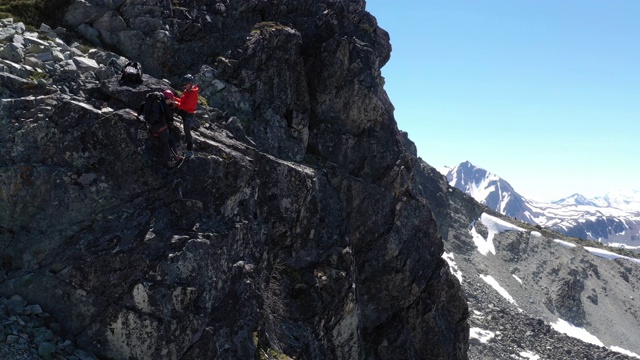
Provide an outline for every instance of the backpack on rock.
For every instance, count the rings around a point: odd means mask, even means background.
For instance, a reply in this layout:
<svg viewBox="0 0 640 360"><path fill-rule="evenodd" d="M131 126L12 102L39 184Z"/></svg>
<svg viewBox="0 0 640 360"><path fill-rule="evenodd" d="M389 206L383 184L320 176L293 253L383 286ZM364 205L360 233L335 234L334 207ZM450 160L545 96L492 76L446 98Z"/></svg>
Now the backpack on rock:
<svg viewBox="0 0 640 360"><path fill-rule="evenodd" d="M128 62L122 70L121 75L121 81L125 83L131 83L140 84L143 82L142 75L141 64L137 62Z"/></svg>
<svg viewBox="0 0 640 360"><path fill-rule="evenodd" d="M145 95L145 100L140 106L138 110L138 116L142 115L144 119L149 125L150 138L155 148L159 153L166 166L170 168L175 167L177 158L177 152L175 147L175 143L171 137L168 124L172 123L172 113L168 107L167 101L170 101L173 94L169 91L162 92L155 92L150 92Z"/></svg>
<svg viewBox="0 0 640 360"><path fill-rule="evenodd" d="M165 97L162 93L158 92L150 92L145 96L145 101L142 105L142 114L144 117L145 121L152 125L156 125L160 123L164 119L166 111Z"/></svg>

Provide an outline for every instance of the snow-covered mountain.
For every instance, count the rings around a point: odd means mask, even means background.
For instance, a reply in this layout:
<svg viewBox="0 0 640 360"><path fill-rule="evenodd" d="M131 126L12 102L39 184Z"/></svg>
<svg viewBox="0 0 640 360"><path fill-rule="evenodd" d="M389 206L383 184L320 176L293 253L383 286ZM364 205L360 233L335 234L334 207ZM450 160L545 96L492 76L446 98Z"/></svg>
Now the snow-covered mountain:
<svg viewBox="0 0 640 360"><path fill-rule="evenodd" d="M451 169L445 174L450 185L455 187L463 191L481 203L496 211L529 223L537 224L530 215L531 211L524 197L517 193L508 182L482 168L476 167L468 161L466 161Z"/></svg>
<svg viewBox="0 0 640 360"><path fill-rule="evenodd" d="M560 200L553 201L552 204L561 205L582 205L593 206L597 206L599 205L582 195L577 193L568 197L560 199Z"/></svg>
<svg viewBox="0 0 640 360"><path fill-rule="evenodd" d="M640 212L640 191L635 191L631 190L627 191L621 190L610 192L603 196L594 198L593 200L598 206L605 207L612 207L633 212Z"/></svg>
<svg viewBox="0 0 640 360"><path fill-rule="evenodd" d="M590 206L615 208L632 212L640 212L640 191L626 190L618 190L607 193L603 196L594 197L590 199L580 194L574 194L568 197L552 202L553 204L574 205L588 205Z"/></svg>
<svg viewBox="0 0 640 360"><path fill-rule="evenodd" d="M506 208L519 196L523 206L522 211L532 219L566 217L571 209L588 208L603 212L608 210L590 205L576 205L572 203L585 201L578 196L566 200L567 205L549 204L542 205L531 202L517 194L505 181L467 163L460 169L448 169L450 177L430 178L431 182L423 188L439 227L444 245L443 257L467 294L470 330L469 359L563 360L568 359L640 359L640 304L637 300L640 295L640 255L588 241L583 241L537 226L514 221L509 217L488 209L463 191L451 186L457 182L476 194L496 194L493 199ZM439 171L424 165L431 174ZM576 212L575 219L588 216Z"/></svg>
<svg viewBox="0 0 640 360"><path fill-rule="evenodd" d="M519 220L553 229L569 236L624 246L640 246L640 191L624 191L611 192L601 197L590 198L577 194L549 203L543 203L528 199L516 192L506 180L466 161L453 168L439 170L447 177L449 184L467 193L479 202L496 211Z"/></svg>

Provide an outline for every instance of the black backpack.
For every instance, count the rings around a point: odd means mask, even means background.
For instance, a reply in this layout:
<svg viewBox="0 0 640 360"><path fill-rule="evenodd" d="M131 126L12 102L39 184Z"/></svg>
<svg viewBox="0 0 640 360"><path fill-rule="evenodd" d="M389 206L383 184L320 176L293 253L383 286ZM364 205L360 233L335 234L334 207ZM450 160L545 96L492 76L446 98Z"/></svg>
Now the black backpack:
<svg viewBox="0 0 640 360"><path fill-rule="evenodd" d="M121 81L127 83L132 83L141 84L143 81L142 76L142 72L140 63L136 62L128 62L122 70L121 75Z"/></svg>
<svg viewBox="0 0 640 360"><path fill-rule="evenodd" d="M163 94L159 92L151 92L146 95L145 100L143 104L143 114L145 121L152 125L155 125L161 122L162 119L165 115L166 109L164 100L165 98Z"/></svg>

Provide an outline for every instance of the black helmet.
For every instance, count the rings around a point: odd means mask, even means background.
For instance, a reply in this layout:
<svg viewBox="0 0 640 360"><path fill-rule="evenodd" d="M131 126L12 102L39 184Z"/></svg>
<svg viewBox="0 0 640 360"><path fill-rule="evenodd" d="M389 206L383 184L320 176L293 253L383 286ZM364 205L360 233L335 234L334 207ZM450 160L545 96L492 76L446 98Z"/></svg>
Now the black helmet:
<svg viewBox="0 0 640 360"><path fill-rule="evenodd" d="M187 74L183 76L182 81L183 84L192 83L194 83L194 78L191 74Z"/></svg>

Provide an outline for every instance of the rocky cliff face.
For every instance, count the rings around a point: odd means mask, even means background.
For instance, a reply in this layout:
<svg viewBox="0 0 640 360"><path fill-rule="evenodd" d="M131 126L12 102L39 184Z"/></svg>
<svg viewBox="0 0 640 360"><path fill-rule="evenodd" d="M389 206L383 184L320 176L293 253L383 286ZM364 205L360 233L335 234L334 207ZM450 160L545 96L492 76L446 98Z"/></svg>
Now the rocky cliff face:
<svg viewBox="0 0 640 360"><path fill-rule="evenodd" d="M468 330L466 297L441 256L444 247L426 194L438 191L408 138L397 129L379 70L391 52L387 34L365 10L365 1L171 1L75 1L65 16L66 25L113 52L96 50L68 41L68 31L43 27L36 34L10 21L3 21L0 124L0 244L0 294L41 306L80 347L101 357L119 359L246 359L271 352L306 359L466 359ZM150 150L146 125L131 113L147 92L167 88L185 71L193 72L208 106L200 105L197 116L205 123L195 134L197 155L178 169L166 170ZM141 61L147 74L139 87L120 84L110 63L111 58L122 64L129 59Z"/></svg>

